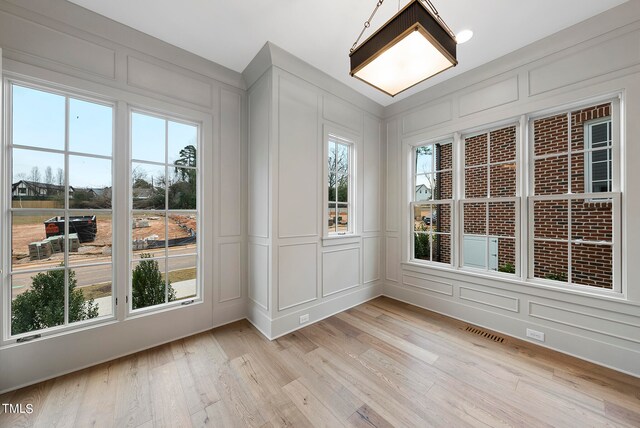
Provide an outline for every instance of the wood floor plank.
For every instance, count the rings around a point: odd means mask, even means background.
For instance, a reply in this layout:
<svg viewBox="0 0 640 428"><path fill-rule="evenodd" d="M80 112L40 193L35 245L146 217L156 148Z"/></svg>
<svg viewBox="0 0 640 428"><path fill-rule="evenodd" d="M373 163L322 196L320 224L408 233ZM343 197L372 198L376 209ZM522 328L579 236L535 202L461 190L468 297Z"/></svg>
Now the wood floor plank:
<svg viewBox="0 0 640 428"><path fill-rule="evenodd" d="M497 343L464 330L468 324L388 298L379 298L270 342L245 320L0 396L0 403L33 404L33 414L8 414L0 411L0 427L62 427L109 426L119 427L194 426L267 427L347 426L366 427L409 426L574 427L640 427L640 379L513 338Z"/></svg>

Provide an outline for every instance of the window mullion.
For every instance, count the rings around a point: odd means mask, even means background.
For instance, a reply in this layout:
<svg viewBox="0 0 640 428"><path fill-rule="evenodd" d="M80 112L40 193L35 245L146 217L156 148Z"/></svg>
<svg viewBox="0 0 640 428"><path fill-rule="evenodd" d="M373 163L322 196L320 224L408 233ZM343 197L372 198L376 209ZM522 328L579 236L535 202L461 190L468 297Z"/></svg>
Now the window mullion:
<svg viewBox="0 0 640 428"><path fill-rule="evenodd" d="M64 295L64 325L69 325L69 302L70 298L69 293L69 244L70 240L69 231L70 222L69 211L69 192L70 188L69 177L69 124L70 126L69 117L69 97L65 97L65 132L64 153L65 182L64 205L64 216L65 220L64 225Z"/></svg>

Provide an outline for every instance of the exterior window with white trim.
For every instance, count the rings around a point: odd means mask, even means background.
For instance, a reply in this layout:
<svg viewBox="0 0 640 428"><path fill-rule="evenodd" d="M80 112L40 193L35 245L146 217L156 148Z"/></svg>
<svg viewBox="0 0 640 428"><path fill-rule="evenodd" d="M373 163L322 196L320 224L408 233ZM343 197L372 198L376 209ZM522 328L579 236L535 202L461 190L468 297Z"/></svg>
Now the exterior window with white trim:
<svg viewBox="0 0 640 428"><path fill-rule="evenodd" d="M472 268L518 275L519 271L519 199L518 195L517 126L511 125L506 127L464 137L464 197L461 201L462 257L461 265L466 268Z"/></svg>
<svg viewBox="0 0 640 428"><path fill-rule="evenodd" d="M6 307L10 320L5 338L15 338L19 341L26 340L31 335L63 330L113 316L115 304L113 289L112 165L114 106L109 102L86 98L50 88L10 81L8 85L8 134L9 173L5 176L12 186L7 189L10 200L7 232L10 254L3 262Z"/></svg>
<svg viewBox="0 0 640 428"><path fill-rule="evenodd" d="M448 140L418 146L413 149L413 199L411 203L412 227L412 260L420 262L432 262L452 265L452 223L453 205L452 196L453 186L452 169L453 163L452 142Z"/></svg>
<svg viewBox="0 0 640 428"><path fill-rule="evenodd" d="M343 137L329 133L327 140L327 167L326 171L327 187L327 212L326 223L329 236L335 236L352 234L354 230L354 212L353 208L354 192L353 170L354 152L354 142Z"/></svg>
<svg viewBox="0 0 640 428"><path fill-rule="evenodd" d="M533 195L529 201L530 245L529 251L531 259L529 277L577 287L594 287L619 291L620 265L620 231L618 219L620 215L619 173L615 156L619 143L614 136L616 113L618 102L614 101L546 117L531 120L533 171Z"/></svg>
<svg viewBox="0 0 640 428"><path fill-rule="evenodd" d="M130 213L131 235L131 275L129 308L134 311L152 307L158 307L178 302L183 304L192 302L200 297L198 244L199 218L199 154L200 129L198 124L145 112L131 111L131 209Z"/></svg>

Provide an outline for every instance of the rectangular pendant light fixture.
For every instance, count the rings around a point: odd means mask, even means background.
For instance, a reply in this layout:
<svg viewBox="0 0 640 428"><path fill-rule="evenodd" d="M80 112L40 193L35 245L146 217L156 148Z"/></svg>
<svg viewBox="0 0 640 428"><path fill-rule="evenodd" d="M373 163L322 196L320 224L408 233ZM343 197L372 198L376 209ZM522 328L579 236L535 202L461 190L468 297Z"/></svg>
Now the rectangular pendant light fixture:
<svg viewBox="0 0 640 428"><path fill-rule="evenodd" d="M377 31L350 53L351 68L350 75L388 94L393 96L441 72L457 65L456 52L456 40L419 0L412 0Z"/></svg>

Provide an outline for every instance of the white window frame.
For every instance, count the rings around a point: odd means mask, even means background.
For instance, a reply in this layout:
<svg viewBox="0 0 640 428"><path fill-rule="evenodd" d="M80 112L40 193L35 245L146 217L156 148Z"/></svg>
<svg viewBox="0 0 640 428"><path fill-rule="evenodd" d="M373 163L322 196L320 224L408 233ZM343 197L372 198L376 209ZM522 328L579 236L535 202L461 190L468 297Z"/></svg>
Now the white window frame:
<svg viewBox="0 0 640 428"><path fill-rule="evenodd" d="M203 270L201 255L203 243L202 222L202 187L202 145L203 123L199 121L165 111L161 111L135 106L129 106L128 111L128 181L128 209L127 213L128 223L128 255L127 264L128 276L126 300L126 318L132 318L192 304L203 302L202 278ZM168 287L165 287L165 303L140 308L133 310L133 304L132 269L134 262L141 259L134 259L132 230L134 212L165 212L168 229L169 214L194 214L194 210L172 210L168 208L168 188L165 189L165 209L133 209L133 187L132 166L134 162L165 167L165 181L169 178L168 171L172 167L168 160L168 147L169 141L168 122L181 123L197 127L196 158L196 207L195 211L197 236L195 253L196 263L196 296L186 299L167 302ZM165 121L165 162L156 162L133 158L133 123L132 118L134 113L157 118ZM192 256L191 254L175 256L169 255L168 247L165 247L165 253L163 257L154 257L149 260L164 260L168 269L168 265L171 259ZM168 230L166 230L165 237L169 239Z"/></svg>
<svg viewBox="0 0 640 428"><path fill-rule="evenodd" d="M622 274L622 236L621 232L622 220L622 200L621 183L622 179L620 154L621 150L621 95L614 98L607 97L570 105L541 113L528 116L529 145L528 150L529 161L528 200L528 243L527 272L526 281L533 284L566 290L570 290L606 296L619 296L623 293ZM571 283L571 243L577 243L581 241L572 239L571 218L569 213L567 239L557 241L569 245L567 262L568 266L567 283L543 278L535 278L534 273L535 263L534 256L534 202L541 200L566 200L570 202L575 199L592 200L596 203L605 199L612 199L612 227L613 235L610 245L612 249L612 289L606 289L587 285L575 284ZM611 192L586 192L589 188L585 187L585 193L572 193L572 180L568 178L568 190L567 194L549 195L535 195L535 160L540 158L567 155L568 159L568 174L570 174L572 159L569 142L567 146L567 151L546 155L535 156L534 137L534 129L533 124L536 120L563 114L567 114L568 134L568 140L571 141L571 112L599 105L605 103L611 103L610 116L586 122L585 125L602 121L611 121L611 144L610 148L612 157L611 182ZM587 133L584 133L585 167L587 169ZM603 243L594 243L594 245L606 245ZM554 241L550 239L545 241Z"/></svg>
<svg viewBox="0 0 640 428"><path fill-rule="evenodd" d="M454 256L457 246L455 235L454 221L456 213L455 200L454 196L457 178L455 175L455 142L453 138L449 137L423 141L420 141L410 146L411 152L411 161L410 165L411 185L409 200L409 229L410 239L409 258L411 262L421 264L448 267L454 267ZM430 260L419 259L415 257L415 234L414 227L415 219L414 217L415 207L427 204L435 205L448 205L450 210L450 218L449 233L440 233L440 235L449 235L450 245L449 263L433 261L433 232L429 232ZM436 173L451 172L451 198L447 199L436 199L433 191L429 200L415 201L416 184L418 175L423 175L416 172L417 154L418 148L429 146L434 147L432 158L432 173L435 177ZM439 170L436 170L436 156L435 146L439 144L443 145L447 144L451 145L451 168ZM433 221L433 214L431 218Z"/></svg>
<svg viewBox="0 0 640 428"><path fill-rule="evenodd" d="M356 187L357 183L356 160L357 152L356 148L359 140L357 136L351 132L332 126L325 125L323 135L323 155L322 159L323 167L323 176L322 180L323 186L323 200L322 204L323 216L323 235L324 239L336 239L350 237L355 237L357 228L357 202L356 204L357 191ZM342 144L348 147L348 200L347 204L348 216L347 232L329 231L329 223L330 217L328 212L329 200L329 169L328 165L329 147L330 140L334 140L337 144ZM336 200L338 190L336 185Z"/></svg>
<svg viewBox="0 0 640 428"><path fill-rule="evenodd" d="M105 97L99 97L93 94L87 94L51 83L44 83L8 73L3 80L3 90L4 126L2 148L4 173L0 179L4 180L3 189L0 205L2 209L2 233L3 239L0 244L2 256L0 272L2 279L3 302L0 312L2 328L0 344L4 345L14 343L26 342L33 338L39 338L82 329L98 324L109 323L117 318L116 262L118 255L117 246L113 244L115 237L115 215L118 203L117 198L112 196L111 208L102 210L75 209L68 206L71 195L69 181L68 157L74 155L97 159L109 159L111 163L111 172L112 190L115 183L115 152L117 105L116 101ZM15 335L11 335L11 306L12 302L11 289L12 263L11 259L12 229L11 215L14 211L40 212L48 214L56 211L67 218L73 212L103 211L112 214L112 244L111 267L112 289L111 297L112 311L111 315L70 323L68 319L68 275L69 265L68 254L65 254L65 303L63 324L40 330L36 330ZM12 161L14 148L61 154L65 157L65 208L12 209ZM65 142L63 150L27 146L13 145L12 134L13 114L12 110L13 102L13 85L46 92L65 97ZM88 153L69 151L69 102L70 98L110 107L112 111L112 150L110 156L88 154ZM60 270L57 268L47 268L43 269L28 269L16 271L17 275ZM82 268L94 266L99 264L88 264L75 267ZM65 234L68 234L68 222L65 222ZM99 263L104 266L109 263Z"/></svg>
<svg viewBox="0 0 640 428"><path fill-rule="evenodd" d="M603 151L606 149L607 153L607 158L606 162L607 166L607 174L608 192L611 192L613 187L613 170L613 123L610 115L608 117L592 120L584 123L585 165L585 190L589 193L602 193L593 191L593 162L592 155L594 150ZM592 130L594 125L605 123L609 124L608 129L609 135L609 145L605 148L605 147L593 149L592 144Z"/></svg>

